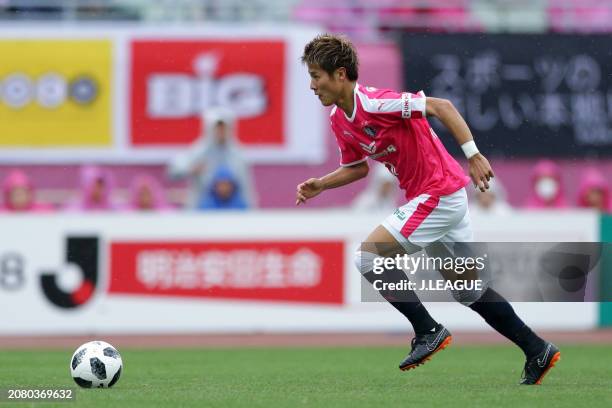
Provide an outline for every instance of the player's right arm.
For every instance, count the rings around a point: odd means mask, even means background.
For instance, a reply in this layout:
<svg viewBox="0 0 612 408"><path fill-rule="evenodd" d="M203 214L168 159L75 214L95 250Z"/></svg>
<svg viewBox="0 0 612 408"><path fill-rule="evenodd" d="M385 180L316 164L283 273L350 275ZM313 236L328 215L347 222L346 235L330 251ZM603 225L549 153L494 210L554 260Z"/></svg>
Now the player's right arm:
<svg viewBox="0 0 612 408"><path fill-rule="evenodd" d="M368 165L366 161L362 161L353 165L340 167L333 172L326 175L320 178L311 178L302 183L297 186L296 199L296 205L307 202L305 201L316 196L325 190L340 187L351 183L367 176L369 169Z"/></svg>
<svg viewBox="0 0 612 408"><path fill-rule="evenodd" d="M433 116L439 119L444 126L451 132L458 144L462 147L470 142L475 150L468 158L469 173L475 187L479 188L483 192L489 188L489 182L494 176L491 166L486 157L477 151L472 134L466 122L451 102L445 99L426 97L426 112L427 116Z"/></svg>

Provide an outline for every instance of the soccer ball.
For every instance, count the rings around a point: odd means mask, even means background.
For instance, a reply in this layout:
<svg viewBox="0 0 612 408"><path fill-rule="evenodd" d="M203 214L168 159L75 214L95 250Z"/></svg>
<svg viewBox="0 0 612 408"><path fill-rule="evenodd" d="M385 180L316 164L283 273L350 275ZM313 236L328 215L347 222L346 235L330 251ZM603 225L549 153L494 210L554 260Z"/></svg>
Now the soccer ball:
<svg viewBox="0 0 612 408"><path fill-rule="evenodd" d="M123 365L121 356L117 350L110 344L102 341L91 341L80 346L73 355L70 362L70 369L72 377L78 385L84 388L109 388L116 384L120 377Z"/></svg>

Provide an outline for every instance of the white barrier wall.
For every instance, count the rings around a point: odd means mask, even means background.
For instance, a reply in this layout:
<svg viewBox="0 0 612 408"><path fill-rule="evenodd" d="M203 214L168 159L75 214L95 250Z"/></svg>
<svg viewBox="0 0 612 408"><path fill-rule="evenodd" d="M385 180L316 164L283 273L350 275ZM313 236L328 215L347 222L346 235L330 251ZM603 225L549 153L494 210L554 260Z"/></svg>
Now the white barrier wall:
<svg viewBox="0 0 612 408"><path fill-rule="evenodd" d="M410 329L403 317L385 303L362 303L360 299L361 276L353 267L353 251L384 216L343 211L307 211L299 211L213 214L97 215L74 215L0 216L0 334L96 334L101 333L301 331L401 331ZM477 241L596 241L598 237L598 217L585 211L558 213L520 213L505 217L475 217L473 221ZM597 303L520 303L515 306L527 322L536 328L587 329L597 327ZM471 310L454 303L430 303L430 312L451 329L485 329L486 325Z"/></svg>

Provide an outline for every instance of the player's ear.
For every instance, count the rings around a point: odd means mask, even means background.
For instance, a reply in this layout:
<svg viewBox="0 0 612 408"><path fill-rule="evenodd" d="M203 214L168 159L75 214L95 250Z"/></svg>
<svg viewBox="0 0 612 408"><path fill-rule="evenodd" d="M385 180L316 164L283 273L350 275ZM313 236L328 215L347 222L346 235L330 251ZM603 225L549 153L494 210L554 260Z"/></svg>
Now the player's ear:
<svg viewBox="0 0 612 408"><path fill-rule="evenodd" d="M334 75L336 80L346 80L347 76L346 69L345 67L339 67L334 71Z"/></svg>

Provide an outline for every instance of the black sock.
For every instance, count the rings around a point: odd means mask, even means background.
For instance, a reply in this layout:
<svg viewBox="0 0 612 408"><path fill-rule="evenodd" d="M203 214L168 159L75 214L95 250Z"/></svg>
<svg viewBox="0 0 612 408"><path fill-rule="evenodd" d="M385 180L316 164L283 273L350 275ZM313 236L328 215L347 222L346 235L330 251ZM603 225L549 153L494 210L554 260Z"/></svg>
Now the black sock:
<svg viewBox="0 0 612 408"><path fill-rule="evenodd" d="M546 343L532 331L517 315L509 302L491 288L488 288L478 301L469 306L473 310L482 316L489 325L501 334L520 347L528 358L533 357L541 351Z"/></svg>
<svg viewBox="0 0 612 408"><path fill-rule="evenodd" d="M416 334L425 334L430 332L437 326L437 322L432 318L425 307L423 306L415 292L411 290L397 291L386 291L382 290L378 292L394 307L410 321ZM387 283L398 282L407 278L404 272L399 270L385 270L384 275L377 275L370 271L363 276L371 283L375 280L380 279Z"/></svg>

